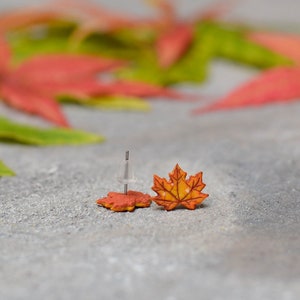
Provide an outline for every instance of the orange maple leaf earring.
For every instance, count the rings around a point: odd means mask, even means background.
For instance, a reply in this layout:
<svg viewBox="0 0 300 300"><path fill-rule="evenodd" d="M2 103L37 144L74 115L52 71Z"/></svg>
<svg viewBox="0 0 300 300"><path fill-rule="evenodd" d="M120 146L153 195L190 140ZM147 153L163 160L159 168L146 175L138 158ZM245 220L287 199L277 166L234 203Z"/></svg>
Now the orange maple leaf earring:
<svg viewBox="0 0 300 300"><path fill-rule="evenodd" d="M109 209L117 212L132 211L137 207L142 208L149 207L152 201L150 195L140 192L136 191L128 191L128 184L131 180L129 172L129 151L126 151L125 158L125 168L123 176L119 179L124 185L124 193L113 192L109 192L107 196L96 201L97 204Z"/></svg>
<svg viewBox="0 0 300 300"><path fill-rule="evenodd" d="M209 195L201 192L206 185L202 181L202 172L197 173L197 174L186 179L187 173L181 169L177 163L173 170L169 175L170 179L169 181L154 174L154 184L152 190L156 192L157 196L150 198L159 205L164 207L164 209L168 210L172 210L178 206L183 206L189 209L194 210L196 206L202 203Z"/></svg>

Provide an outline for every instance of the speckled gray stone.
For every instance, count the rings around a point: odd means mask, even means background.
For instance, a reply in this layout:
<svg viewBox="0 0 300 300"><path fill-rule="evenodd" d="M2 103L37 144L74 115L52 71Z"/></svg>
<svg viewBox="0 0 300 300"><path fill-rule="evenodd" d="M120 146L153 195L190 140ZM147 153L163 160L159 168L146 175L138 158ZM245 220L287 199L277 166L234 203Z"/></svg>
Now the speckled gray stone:
<svg viewBox="0 0 300 300"><path fill-rule="evenodd" d="M186 104L154 100L151 113L138 113L99 111L72 106L65 107L65 111L74 127L105 135L107 140L104 144L75 147L49 147L43 148L6 144L0 145L0 158L16 171L19 176L0 179L0 300L28 299L32 300L69 299L163 299L167 300L196 299L234 299L299 300L300 258L299 224L300 198L300 102L229 112L222 112L195 117L190 114L191 110L204 102ZM137 210L133 213L115 213L95 205L95 200L111 191L123 190L116 179L126 149L131 151L137 183L130 188L153 194L151 190L153 173L165 178L177 162L190 174L204 171L205 192L211 194L202 207L193 211L181 209L170 212L164 211L154 204L149 208ZM197 93L221 95L253 76L256 71L224 62L215 62L212 66L211 77L205 85L199 87L183 86L183 90ZM0 112L16 120L46 126L42 121L22 114L1 105ZM282 1L263 1L261 14L268 15L268 4L276 2L281 7ZM252 1L245 1L239 11L246 13L243 7L252 6ZM272 18L280 20L281 13L278 7ZM253 10L248 13L249 19L257 14ZM7 6L9 1L3 1L0 6ZM237 17L244 14L237 12Z"/></svg>

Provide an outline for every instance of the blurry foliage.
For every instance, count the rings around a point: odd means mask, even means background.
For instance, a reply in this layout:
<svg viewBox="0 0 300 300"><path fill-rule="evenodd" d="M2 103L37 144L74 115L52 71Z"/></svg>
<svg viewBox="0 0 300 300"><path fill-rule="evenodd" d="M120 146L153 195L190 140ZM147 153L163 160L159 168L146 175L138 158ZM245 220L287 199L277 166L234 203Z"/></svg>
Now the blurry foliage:
<svg viewBox="0 0 300 300"><path fill-rule="evenodd" d="M175 99L169 91L158 90L165 86L183 83L200 84L207 78L211 61L215 59L225 59L235 63L242 64L262 69L284 66L294 66L298 57L297 50L300 45L299 36L273 35L266 33L255 40L251 34L252 29L241 24L225 23L217 20L231 6L226 1L220 6L214 4L188 20L180 20L172 3L166 0L155 0L151 2L158 11L157 17L143 20L108 11L104 8L88 2L69 0L51 6L8 13L0 16L0 33L6 36L12 51L12 63L15 67L25 60L40 54L89 54L104 57L126 60L126 65L112 72L110 79L115 81L116 94L112 89L111 93L99 96L82 98L70 95L57 97L57 102L79 104L93 108L148 111L150 105L138 96L148 97L168 95ZM2 118L0 124L0 135L16 142L36 144L70 143L75 136L79 138L78 142L89 142L89 138L85 134L57 129L45 131L11 123ZM125 87L126 92L120 93L119 80L134 84ZM0 167L0 175L13 175L1 162ZM291 50L281 41L286 41L296 49ZM155 86L139 86L139 82L149 83ZM300 85L299 81L295 80L294 91ZM180 24L184 24L188 30L180 30ZM261 104L267 102L262 94ZM258 92L263 89L257 84ZM1 71L1 52L0 54L0 73ZM280 89L276 93L281 96ZM24 140L26 135L29 140ZM90 136L92 140L97 138Z"/></svg>

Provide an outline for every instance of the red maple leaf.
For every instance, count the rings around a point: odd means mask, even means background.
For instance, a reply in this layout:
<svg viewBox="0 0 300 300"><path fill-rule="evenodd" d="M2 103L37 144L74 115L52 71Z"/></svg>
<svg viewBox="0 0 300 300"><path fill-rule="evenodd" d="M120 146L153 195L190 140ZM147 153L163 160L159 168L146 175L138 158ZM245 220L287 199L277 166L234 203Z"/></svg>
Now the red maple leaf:
<svg viewBox="0 0 300 300"><path fill-rule="evenodd" d="M151 198L159 205L162 206L167 210L172 210L177 207L181 205L191 210L195 209L197 205L202 203L208 195L201 192L206 185L202 182L202 172L200 172L190 178L186 179L187 173L182 170L177 163L173 171L169 175L170 179L169 181L154 174L154 184L152 188L157 194L157 196Z"/></svg>
<svg viewBox="0 0 300 300"><path fill-rule="evenodd" d="M207 106L195 110L194 113L197 114L221 110L226 110L240 108L250 106L261 106L269 103L294 101L300 98L300 68L295 68L281 67L279 68L275 68L264 72L249 82L246 83L232 92L228 95Z"/></svg>
<svg viewBox="0 0 300 300"><path fill-rule="evenodd" d="M120 61L85 55L71 55L67 54L51 55L43 55L34 57L28 60L16 68L10 67L9 63L11 56L8 45L2 38L1 43L0 60L0 96L6 103L14 107L23 111L41 116L50 121L60 126L68 126L67 121L54 97L63 92L69 94L88 96L88 91L83 88L83 84L89 84L96 85L96 75L101 71L106 71L124 64Z"/></svg>

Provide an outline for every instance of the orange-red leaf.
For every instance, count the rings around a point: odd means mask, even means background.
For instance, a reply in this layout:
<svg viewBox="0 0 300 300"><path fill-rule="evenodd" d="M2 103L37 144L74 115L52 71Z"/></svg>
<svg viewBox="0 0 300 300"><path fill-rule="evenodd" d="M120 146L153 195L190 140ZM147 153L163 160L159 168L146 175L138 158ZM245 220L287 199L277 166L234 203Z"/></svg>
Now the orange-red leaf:
<svg viewBox="0 0 300 300"><path fill-rule="evenodd" d="M154 184L152 190L156 192L157 196L151 198L159 205L162 206L167 210L172 210L177 207L181 205L191 210L195 209L197 205L202 203L209 195L201 192L206 185L202 182L202 172L200 172L190 178L186 179L187 173L181 169L178 163L173 170L169 175L170 179L169 181L154 174Z"/></svg>
<svg viewBox="0 0 300 300"><path fill-rule="evenodd" d="M193 28L191 24L186 23L182 23L176 25L166 32L162 34L159 38L156 43L156 49L159 65L164 68L168 68L180 59L188 49L191 44L193 40Z"/></svg>
<svg viewBox="0 0 300 300"><path fill-rule="evenodd" d="M14 69L9 65L10 51L9 45L4 40L0 40L1 45L0 54L0 96L2 100L14 107L29 113L38 115L60 126L68 126L68 123L55 99L56 96L63 93L80 97L88 97L95 89L95 85L98 89L100 84L97 81L97 73L101 71L106 71L124 64L124 62L117 60L106 59L87 55L71 55L66 54L48 55L35 56Z"/></svg>
<svg viewBox="0 0 300 300"><path fill-rule="evenodd" d="M125 194L114 192L109 192L107 196L96 201L97 204L117 212L132 211L136 208L142 208L149 207L151 204L151 199L150 195L141 193L142 192L134 191L129 191L127 192L129 193Z"/></svg>
<svg viewBox="0 0 300 300"><path fill-rule="evenodd" d="M197 109L193 112L196 114L213 111L239 108L249 106L258 106L276 102L287 102L299 99L300 95L300 68L291 68L282 67L278 68L272 69L261 74L257 77L238 88L228 95L218 100L214 103L205 107Z"/></svg>
<svg viewBox="0 0 300 300"><path fill-rule="evenodd" d="M300 65L300 36L295 34L280 33L274 32L252 32L248 34L248 38L252 41L278 53L291 59L298 65Z"/></svg>
<svg viewBox="0 0 300 300"><path fill-rule="evenodd" d="M42 95L38 93L34 90L27 88L8 80L4 82L0 83L0 94L4 101L16 108L25 112L41 116L51 122L63 127L68 127L69 125L58 104L53 98Z"/></svg>

